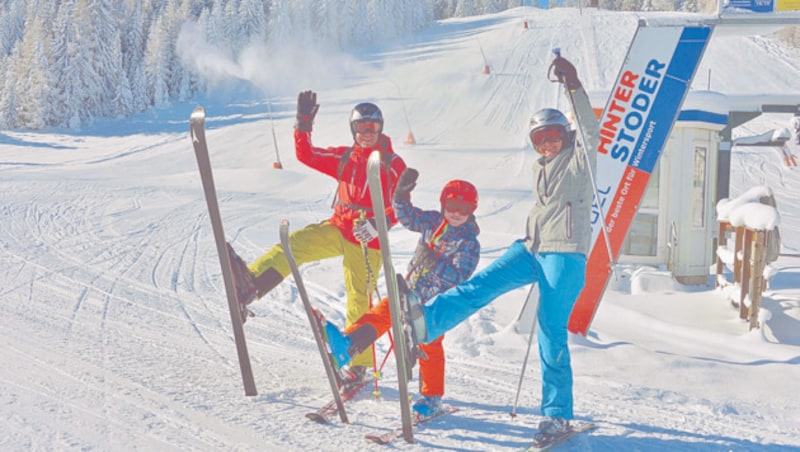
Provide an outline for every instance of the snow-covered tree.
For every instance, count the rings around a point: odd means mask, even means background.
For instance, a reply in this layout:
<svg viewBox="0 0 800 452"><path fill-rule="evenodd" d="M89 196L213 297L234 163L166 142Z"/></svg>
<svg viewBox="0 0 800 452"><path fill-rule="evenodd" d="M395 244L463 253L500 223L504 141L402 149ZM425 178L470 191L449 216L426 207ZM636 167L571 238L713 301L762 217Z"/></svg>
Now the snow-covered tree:
<svg viewBox="0 0 800 452"><path fill-rule="evenodd" d="M169 32L165 20L160 18L156 20L155 24L151 27L151 30L145 53L144 66L145 72L147 79L147 94L149 101L148 103L158 108L164 108L169 102L169 89L170 69L167 65L163 55L167 54Z"/></svg>
<svg viewBox="0 0 800 452"><path fill-rule="evenodd" d="M241 0L239 6L237 15L240 25L240 32L245 38L244 44L257 43L265 43L266 39L267 9L263 0Z"/></svg>
<svg viewBox="0 0 800 452"><path fill-rule="evenodd" d="M9 56L18 41L22 40L25 26L26 10L24 1L19 0L0 3L0 55Z"/></svg>
<svg viewBox="0 0 800 452"><path fill-rule="evenodd" d="M18 127L19 123L17 114L18 110L18 106L17 93L15 83L15 79L12 75L11 70L11 63L14 57L0 57L0 74L3 78L0 78L3 82L0 93L0 127L9 128ZM19 52L19 45L12 47L11 55Z"/></svg>
<svg viewBox="0 0 800 452"><path fill-rule="evenodd" d="M49 115L48 88L50 81L49 67L44 46L45 42L34 38L42 35L43 25L40 19L36 18L27 25L25 38L16 49L20 51L12 53L10 72L16 81L15 90L17 94L17 117L18 125L37 129L47 126L45 120Z"/></svg>
<svg viewBox="0 0 800 452"><path fill-rule="evenodd" d="M189 98L205 87L200 74L189 68L178 58L176 46L178 32L186 21L197 22L208 41L235 58L249 43L264 44L277 50L293 46L321 51L337 51L373 45L429 26L433 20L493 12L519 5L515 0L52 0L0 0L0 127L80 126L99 116L122 116Z"/></svg>

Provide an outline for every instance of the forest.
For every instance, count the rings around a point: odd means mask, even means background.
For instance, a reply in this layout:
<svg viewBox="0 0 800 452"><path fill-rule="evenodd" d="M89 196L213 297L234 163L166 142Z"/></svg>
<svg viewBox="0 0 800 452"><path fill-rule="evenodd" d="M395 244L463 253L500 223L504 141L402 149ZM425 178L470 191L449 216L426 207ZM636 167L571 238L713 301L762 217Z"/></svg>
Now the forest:
<svg viewBox="0 0 800 452"><path fill-rule="evenodd" d="M321 52L356 49L393 39L427 27L435 20L493 13L532 3L518 0L57 0L0 0L0 129L63 127L77 129L99 117L118 118L188 100L199 93L206 92L213 83L195 64L188 64L178 43L188 27L233 59L247 49L255 49L269 59L271 53L289 45ZM691 12L713 9L715 4L708 1L700 6L696 0L600 0L597 7L613 10L680 10ZM583 7L580 3L551 1L550 7ZM787 38L797 40L796 29Z"/></svg>

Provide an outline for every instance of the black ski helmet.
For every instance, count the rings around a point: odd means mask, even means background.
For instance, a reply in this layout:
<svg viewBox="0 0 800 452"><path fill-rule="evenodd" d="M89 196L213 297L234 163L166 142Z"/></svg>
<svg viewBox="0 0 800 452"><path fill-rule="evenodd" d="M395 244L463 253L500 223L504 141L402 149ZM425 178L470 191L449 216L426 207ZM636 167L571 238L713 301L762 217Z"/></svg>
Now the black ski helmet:
<svg viewBox="0 0 800 452"><path fill-rule="evenodd" d="M384 121L382 113L380 109L375 104L367 102L360 103L354 107L351 113L349 122L353 138L356 134L356 124L362 122L373 122L379 124L378 133L382 133Z"/></svg>

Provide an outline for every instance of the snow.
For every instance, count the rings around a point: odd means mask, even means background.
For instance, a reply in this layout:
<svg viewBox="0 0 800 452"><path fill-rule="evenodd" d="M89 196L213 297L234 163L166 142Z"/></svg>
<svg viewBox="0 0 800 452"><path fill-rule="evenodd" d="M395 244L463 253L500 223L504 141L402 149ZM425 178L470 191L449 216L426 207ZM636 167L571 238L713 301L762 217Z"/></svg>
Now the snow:
<svg viewBox="0 0 800 452"><path fill-rule="evenodd" d="M303 415L329 401L329 387L291 277L252 307L258 316L245 325L259 396L244 397L214 242L188 132L188 116L197 103L207 106L209 141L226 233L244 259L253 260L277 241L279 220L288 218L294 229L328 217L335 182L295 162L291 133L297 91L315 88L321 105L313 138L320 145L348 144L347 116L354 103L370 99L382 106L396 150L421 174L413 199L420 206L434 207L443 182L456 178L470 179L480 190L481 267L488 265L522 234L531 198L530 171L534 156L524 139L528 117L536 108L566 105L545 75L555 46L575 64L588 90L608 90L618 72L639 17L652 16L593 10L520 8L494 15L449 20L409 37L343 57L344 64L300 76L272 92L271 119L264 97L224 84L203 99L123 120L99 121L83 131L7 131L0 134L0 360L0 449L10 450L385 450L366 443L362 436L400 426L394 359L384 367L379 400L367 393L348 406L351 425L308 423ZM790 450L800 448L800 327L800 180L773 149L734 147L731 168L731 199L766 186L776 195L785 253L773 265L777 271L762 299L762 328L750 331L721 290L677 284L663 268L618 266L588 336L571 336L577 418L597 422L600 428L566 446L578 450ZM528 290L524 287L503 296L447 335L447 402L460 410L415 432L416 444L394 443L396 450L515 450L529 443L539 418L540 379L536 352L531 354L515 418L509 417L528 340L513 327ZM722 34L714 37L698 72L697 89L721 89L727 94L793 93L800 75L800 54L765 37ZM339 259L305 265L302 270L313 303L335 322L344 323L344 292ZM398 227L390 232L397 269L405 268L417 236ZM734 135L752 135L786 125L787 115L765 115L734 130ZM274 170L273 123L284 170ZM688 15L653 13L652 17L680 20ZM275 67L296 67L299 62L270 61ZM484 76L482 48L492 69ZM411 130L418 144L402 144ZM779 221L764 214L765 228ZM381 355L389 348L385 338L378 346Z"/></svg>
<svg viewBox="0 0 800 452"><path fill-rule="evenodd" d="M703 90L696 90L689 93L683 103L682 110L694 110L715 113L727 116L730 109L727 96L718 92Z"/></svg>
<svg viewBox="0 0 800 452"><path fill-rule="evenodd" d="M766 186L754 186L736 198L730 199L729 198L721 199L717 204L717 216L720 221L725 220L731 223L733 227L743 226L755 230L771 230L780 225L780 214L776 208L759 202L762 199L766 200L774 198L774 194L770 188Z"/></svg>

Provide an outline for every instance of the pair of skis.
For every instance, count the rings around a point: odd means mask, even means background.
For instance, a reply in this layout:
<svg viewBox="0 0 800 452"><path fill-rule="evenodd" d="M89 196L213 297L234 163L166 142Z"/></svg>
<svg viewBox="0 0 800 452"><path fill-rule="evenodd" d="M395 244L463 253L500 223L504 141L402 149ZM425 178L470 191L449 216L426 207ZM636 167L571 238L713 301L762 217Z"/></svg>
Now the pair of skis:
<svg viewBox="0 0 800 452"><path fill-rule="evenodd" d="M231 263L227 248L205 134L205 109L201 105L193 110L190 117L190 133L197 161L219 257L244 389L247 396L256 396L257 392L243 328L243 323L236 294ZM318 348L323 360L333 396L333 402L342 422L349 423L339 387L337 371L327 356L327 351L320 328L312 308L289 243L289 221L283 220L280 227L281 242L288 260L314 335ZM405 345L400 317L397 280L390 276L387 281L392 318L398 370L399 389L403 422L403 435L407 442L413 442L411 411L408 405L407 366ZM371 155L368 163L369 183L376 214L376 218L382 250L385 275L395 275L388 243L388 224L384 213L380 175L381 160L378 150Z"/></svg>
<svg viewBox="0 0 800 452"><path fill-rule="evenodd" d="M413 443L413 425L410 405L406 402L409 398L408 389L409 364L406 357L410 351L406 350L399 298L398 279L389 275L396 275L393 265L388 237L389 226L384 210L383 189L380 176L381 164L380 151L373 151L368 160L368 182L379 239L386 278L394 339L402 422L401 434L407 442ZM309 318L320 353L324 362L333 393L335 403L343 422L348 422L346 416L342 399L336 384L335 368L324 343L320 324L317 320L304 289L301 276L294 260L288 238L288 221L284 220L281 225L281 242ZM327 417L323 414L318 416L311 413L309 417L315 420L326 421Z"/></svg>
<svg viewBox="0 0 800 452"><path fill-rule="evenodd" d="M336 369L326 347L320 323L318 322L305 290L302 278L293 255L289 239L289 222L283 219L280 229L281 243L286 256L311 325L326 371L332 391L335 405L343 423L349 423L339 389ZM379 151L373 151L368 161L368 179L382 253L385 275L395 275L388 240L388 225L383 206L382 187L380 177L381 160ZM401 401L408 400L408 375L405 345L402 325L400 321L400 311L397 279L387 276L387 289L390 301L399 386L399 396ZM413 443L413 435L410 408L407 403L401 403L401 412L403 419L403 435L407 442ZM313 414L309 415L310 419L326 422L327 418L324 413L318 416Z"/></svg>
<svg viewBox="0 0 800 452"><path fill-rule="evenodd" d="M190 118L190 133L198 165L222 272L243 384L246 396L256 396L257 392L243 328L244 320L237 299L231 260L227 248L216 192L205 133L205 109L200 105L192 111ZM280 226L281 241L291 264L296 283L305 307L321 354L327 353L302 280L299 274L288 240L289 223L285 219ZM323 360L326 364L326 369L334 396L333 406L340 415L342 422L348 422L339 388L336 372L327 360Z"/></svg>
<svg viewBox="0 0 800 452"><path fill-rule="evenodd" d="M256 396L257 392L244 333L243 323L236 295L236 289L234 284L232 267L224 234L205 134L205 109L200 105L192 111L190 118L190 133L199 169L221 267L225 288L243 384L246 396Z"/></svg>

